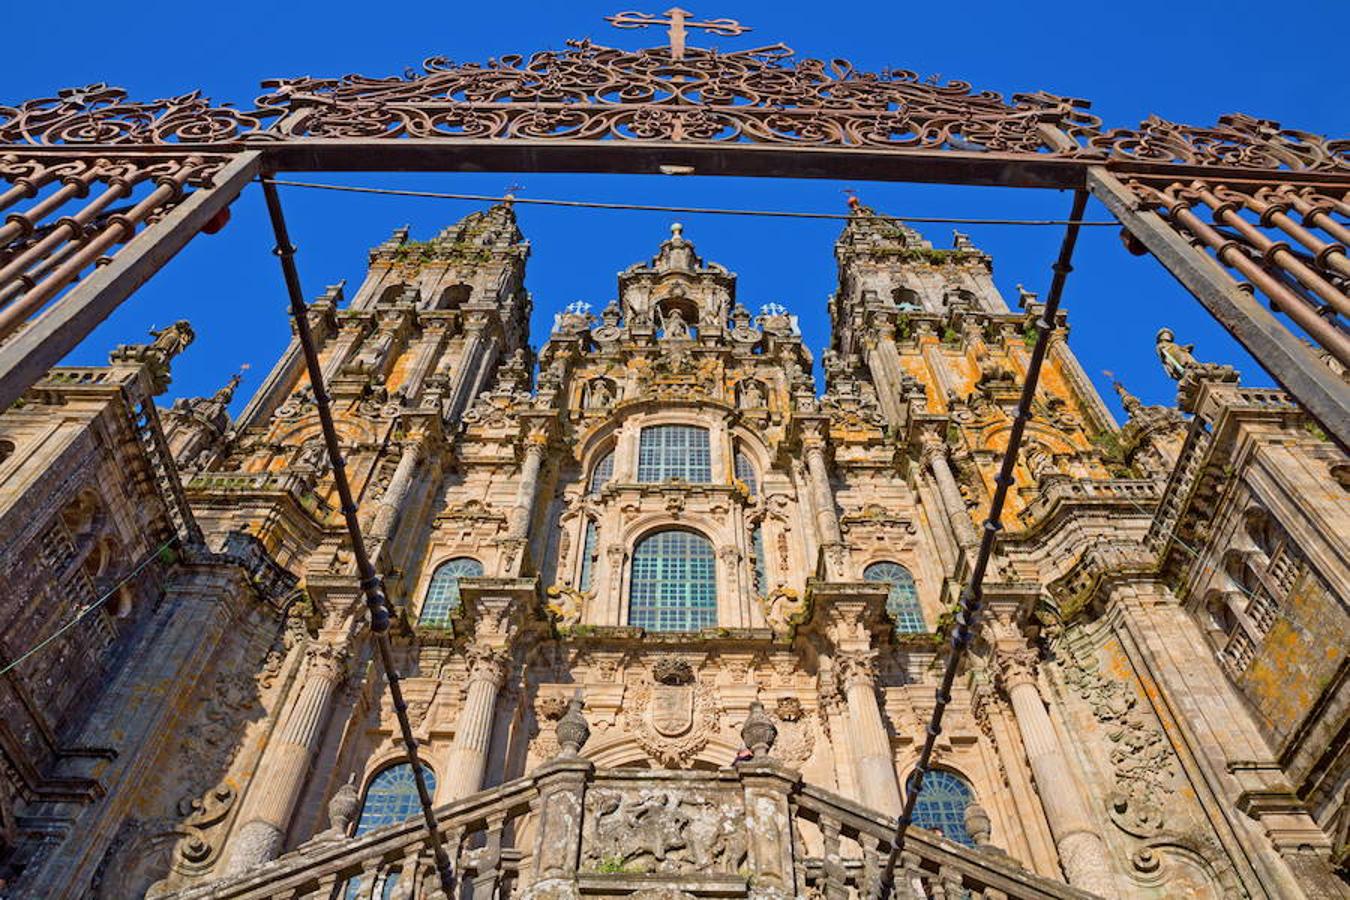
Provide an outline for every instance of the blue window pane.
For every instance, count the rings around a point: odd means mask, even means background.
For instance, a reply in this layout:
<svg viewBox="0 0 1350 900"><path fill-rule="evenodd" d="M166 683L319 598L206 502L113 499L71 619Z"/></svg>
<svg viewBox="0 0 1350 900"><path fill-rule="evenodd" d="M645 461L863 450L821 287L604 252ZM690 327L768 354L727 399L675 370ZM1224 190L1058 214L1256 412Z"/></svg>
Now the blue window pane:
<svg viewBox="0 0 1350 900"><path fill-rule="evenodd" d="M889 584L887 609L899 631L909 633L925 633L927 629L919 602L914 579L907 568L892 562L880 562L866 567L863 578L867 581Z"/></svg>
<svg viewBox="0 0 1350 900"><path fill-rule="evenodd" d="M752 531L752 541L755 565L754 573L755 577L754 591L761 597L768 593L768 582L766 561L762 530L759 526L755 526Z"/></svg>
<svg viewBox="0 0 1350 900"><path fill-rule="evenodd" d="M591 589L594 560L598 538L598 529L594 519L587 519L584 532L581 566L579 577L579 590L586 591Z"/></svg>
<svg viewBox="0 0 1350 900"><path fill-rule="evenodd" d="M462 577L477 577L483 575L483 566L476 560L467 557L452 559L443 563L435 570L425 596L419 616L419 625L442 626L448 623L452 611L458 607L460 601L459 582Z"/></svg>
<svg viewBox="0 0 1350 900"><path fill-rule="evenodd" d="M941 833L946 838L971 847L975 846L965 826L965 810L974 798L973 791L961 777L943 770L932 770L925 775L922 788L916 801L912 821L916 826Z"/></svg>
<svg viewBox="0 0 1350 900"><path fill-rule="evenodd" d="M675 479L696 483L707 483L711 481L710 445L708 431L702 428L680 425L656 425L641 430L639 444L638 481L644 483L657 483Z"/></svg>
<svg viewBox="0 0 1350 900"><path fill-rule="evenodd" d="M417 816L421 813L412 767L407 763L400 763L381 770L369 784L355 832L358 836L384 826L400 823ZM423 771L429 792L434 793L436 781L434 773L424 766Z"/></svg>
<svg viewBox="0 0 1350 900"><path fill-rule="evenodd" d="M643 539L634 550L631 576L629 624L655 631L694 631L716 625L716 589L715 558L711 541L691 532L671 530L658 532Z"/></svg>
<svg viewBox="0 0 1350 900"><path fill-rule="evenodd" d="M734 457L735 477L746 485L752 497L758 494L758 488L756 472L748 457L738 451Z"/></svg>
<svg viewBox="0 0 1350 900"><path fill-rule="evenodd" d="M398 824L420 815L421 811L412 768L409 763L400 763L381 770L369 784L355 832L359 836L386 825ZM343 900L356 900L369 894L370 888L364 885L364 877L356 877L347 882ZM398 871L385 874L379 893L381 900L390 900L399 877ZM423 765L423 771L429 793L434 794L436 783L435 773Z"/></svg>
<svg viewBox="0 0 1350 900"><path fill-rule="evenodd" d="M600 458L594 466L589 484L589 494L599 494L604 485L612 479L614 464L613 452L610 451Z"/></svg>

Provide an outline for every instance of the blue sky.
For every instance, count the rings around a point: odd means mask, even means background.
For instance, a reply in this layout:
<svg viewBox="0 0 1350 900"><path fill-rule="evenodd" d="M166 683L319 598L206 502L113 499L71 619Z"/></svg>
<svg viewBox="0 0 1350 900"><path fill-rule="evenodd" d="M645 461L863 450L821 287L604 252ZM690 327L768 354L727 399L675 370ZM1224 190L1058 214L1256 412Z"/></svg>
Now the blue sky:
<svg viewBox="0 0 1350 900"><path fill-rule="evenodd" d="M741 38L692 38L690 43L736 49L784 41L801 56L849 58L859 69L907 68L1003 93L1040 90L1088 99L1107 125L1133 126L1151 112L1183 123L1212 124L1218 115L1239 110L1305 130L1340 136L1350 133L1350 87L1341 53L1312 51L1310 33L1341 34L1350 23L1350 5L1338 0L1310 0L1289 16L1256 2L1010 3L777 3L724 0L714 7L683 4L701 17L734 17L755 30ZM126 87L133 97L149 99L199 88L216 100L248 106L262 78L284 75L397 74L436 53L461 61L559 47L571 36L629 48L665 43L663 30L618 31L602 20L623 2L518 2L510 4L287 2L245 0L213 5L146 2L110 7L80 2L14 5L4 15L10 32L29 36L0 61L0 103L47 95L62 87L101 81ZM210 393L241 364L250 364L244 394L258 385L289 338L285 296L258 187L252 185L234 205L231 224L217 236L201 236L73 353L70 362L99 364L116 343L140 339L146 328L186 316L197 329L198 340L175 365L171 397ZM1051 191L825 181L511 174L379 175L301 175L309 180L496 195L515 183L524 197L843 212L846 186L882 212L928 216L1040 218L1065 216L1071 196ZM1157 263L1121 251L1114 229L1085 229L1065 296L1074 350L1117 410L1104 370L1112 371L1148 402L1171 402L1174 392L1153 357L1153 334L1166 323L1204 359L1236 362L1252 384L1270 381ZM825 300L835 283L832 247L839 223L684 215L685 233L704 255L740 274L739 299L753 309L774 300L797 312L816 355L827 343ZM616 272L653 252L675 218L667 214L520 207L518 217L534 248L527 281L535 300L533 343L542 344L556 310L578 298L600 307L614 295ZM337 280L360 281L367 249L405 223L422 239L475 208L471 204L282 189L308 297ZM963 229L995 259L995 280L1012 303L1016 284L1044 293L1060 229L974 226ZM938 247L951 246L951 226L919 226ZM1089 218L1106 217L1094 201ZM83 18L97 27L70 27Z"/></svg>

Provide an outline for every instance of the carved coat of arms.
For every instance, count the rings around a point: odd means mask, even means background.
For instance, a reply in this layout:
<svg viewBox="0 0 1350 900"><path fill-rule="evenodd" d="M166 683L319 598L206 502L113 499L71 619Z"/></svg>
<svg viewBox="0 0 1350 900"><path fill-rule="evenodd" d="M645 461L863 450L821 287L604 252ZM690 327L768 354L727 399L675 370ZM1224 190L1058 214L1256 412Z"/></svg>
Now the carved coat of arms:
<svg viewBox="0 0 1350 900"><path fill-rule="evenodd" d="M698 683L688 663L678 658L664 657L653 663L650 676L630 685L624 703L624 726L640 746L663 766L676 768L685 767L706 744L717 728L718 712L712 690L706 685Z"/></svg>

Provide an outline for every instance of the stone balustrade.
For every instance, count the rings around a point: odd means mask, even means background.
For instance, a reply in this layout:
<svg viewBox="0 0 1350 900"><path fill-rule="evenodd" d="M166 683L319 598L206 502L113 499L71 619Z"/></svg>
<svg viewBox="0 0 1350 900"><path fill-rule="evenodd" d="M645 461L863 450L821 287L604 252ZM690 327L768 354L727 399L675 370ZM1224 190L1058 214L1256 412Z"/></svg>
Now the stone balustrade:
<svg viewBox="0 0 1350 900"><path fill-rule="evenodd" d="M477 898L636 898L735 897L784 899L805 896L848 898L869 896L890 848L891 820L833 793L804 783L796 772L764 759L716 771L600 769L576 756L556 759L531 774L439 808L440 835L453 861L461 895ZM268 898L428 898L441 896L421 820L417 818L352 838L326 832L286 855L235 877L195 887L176 895L181 900ZM1092 895L1025 871L994 847L970 848L912 828L896 872L896 897L1041 898L1087 898Z"/></svg>

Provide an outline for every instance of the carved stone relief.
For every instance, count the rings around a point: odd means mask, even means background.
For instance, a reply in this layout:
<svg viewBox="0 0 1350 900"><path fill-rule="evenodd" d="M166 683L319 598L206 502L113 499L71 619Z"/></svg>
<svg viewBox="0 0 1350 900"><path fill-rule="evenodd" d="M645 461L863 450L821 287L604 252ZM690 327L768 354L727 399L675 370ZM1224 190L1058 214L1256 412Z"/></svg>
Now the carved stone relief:
<svg viewBox="0 0 1350 900"><path fill-rule="evenodd" d="M606 788L593 789L586 794L586 824L582 842L582 870L619 869L634 872L705 872L734 873L742 866L747 854L743 806L737 795L638 787L622 790Z"/></svg>

